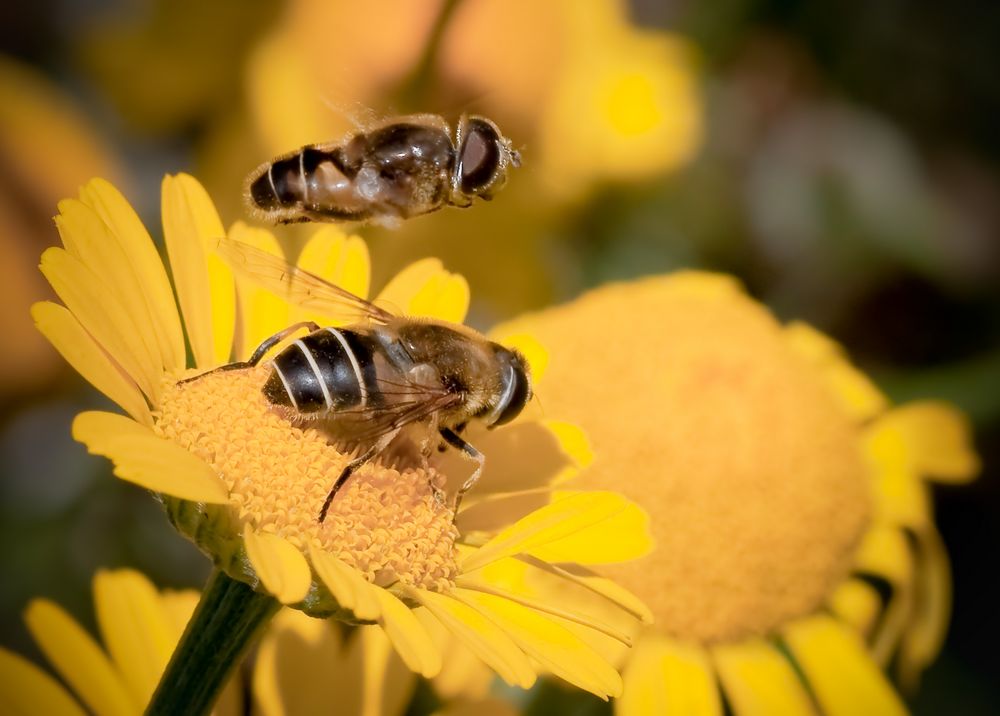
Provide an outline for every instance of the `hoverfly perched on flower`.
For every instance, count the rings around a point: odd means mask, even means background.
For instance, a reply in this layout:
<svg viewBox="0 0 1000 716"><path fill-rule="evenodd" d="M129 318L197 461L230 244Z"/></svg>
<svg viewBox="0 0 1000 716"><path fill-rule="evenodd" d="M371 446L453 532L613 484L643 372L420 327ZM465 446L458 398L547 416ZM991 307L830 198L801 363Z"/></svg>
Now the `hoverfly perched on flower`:
<svg viewBox="0 0 1000 716"><path fill-rule="evenodd" d="M218 254L240 275L304 308L330 313L357 315L359 321L342 328L322 327L310 321L294 324L265 340L247 361L224 365L215 371L255 367L271 349L305 327L310 332L279 351L270 363L271 372L262 389L266 400L292 422L319 426L334 443L357 453L334 482L318 517L322 523L338 491L357 469L383 452L406 427L422 423L444 440L478 465L456 493L455 513L464 495L479 480L486 457L460 436L467 423L476 419L492 429L516 418L533 395L529 369L521 353L491 341L471 328L443 321L400 317L279 258L240 241L224 238L218 243Z"/></svg>
<svg viewBox="0 0 1000 716"><path fill-rule="evenodd" d="M521 157L493 121L483 117L462 115L453 134L447 122L439 115L421 114L386 119L333 143L308 145L259 166L247 179L245 195L250 214L262 220L278 224L311 221L359 221L394 226L404 219L432 212L446 206L470 207L474 198L489 200L505 183L509 166L519 167Z"/></svg>

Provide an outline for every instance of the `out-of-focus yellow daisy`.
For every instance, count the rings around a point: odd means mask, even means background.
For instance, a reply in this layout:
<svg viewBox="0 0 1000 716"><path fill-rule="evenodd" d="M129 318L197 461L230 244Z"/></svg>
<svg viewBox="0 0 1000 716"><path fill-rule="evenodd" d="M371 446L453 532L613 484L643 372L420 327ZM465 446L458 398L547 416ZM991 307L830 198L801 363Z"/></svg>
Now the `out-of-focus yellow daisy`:
<svg viewBox="0 0 1000 716"><path fill-rule="evenodd" d="M265 716L278 716L327 712L335 699L338 713L366 716L402 716L407 710L417 689L418 678L402 662L381 630L365 625L348 633L332 622L311 619L300 612L285 609L277 615L262 640L253 666L252 687L255 706ZM489 694L493 673L483 668L481 662L466 651L455 658L450 651L443 670L432 682L434 693L445 703L445 710L436 713L458 713L457 709L472 708L481 716L511 716L517 712L510 704Z"/></svg>
<svg viewBox="0 0 1000 716"><path fill-rule="evenodd" d="M86 412L76 418L72 433L94 453L112 458L117 476L152 490L163 502L174 525L201 547L228 576L310 614L380 624L407 666L428 677L441 668L440 645L427 626L442 625L509 683L529 687L540 666L603 697L619 693L620 678L601 656L564 625L583 624L627 642L627 637L575 613L562 601L543 601L520 592L507 573L520 573L527 558L533 571L561 571L544 561L601 564L632 558L649 548L645 513L613 492L572 492L514 521L459 532L439 494L449 473L435 464L398 470L377 462L361 468L339 494L326 522L316 520L332 481L350 458L330 445L321 431L296 427L271 410L261 391L267 368L212 373L179 385L178 381L248 355L263 338L307 316L300 308L236 279L212 250L224 230L208 195L192 177L181 175L164 179L162 208L165 242L181 314L175 306L170 282L148 233L119 191L97 179L83 188L79 200L62 201L56 222L65 247L46 250L40 266L65 306L44 301L32 309L38 327L81 374L128 413ZM515 467L514 454L490 453L478 503L510 501L497 470L513 469L516 488L532 495L547 494L546 483L573 470L570 459L582 453L580 432L562 423L523 423L498 432L515 441L523 434L548 446L551 458L539 467ZM409 266L388 284L377 299L408 314L461 322L468 304L468 284L430 259ZM297 264L362 297L368 294L368 255L364 242L328 226L314 234ZM275 253L278 244L269 232L235 224L229 235ZM609 582L594 579L589 587L634 610ZM194 370L186 370L184 333L194 359ZM539 362L539 347L528 342L525 349ZM602 534L605 525L617 529L613 540ZM309 315L330 326L337 319Z"/></svg>
<svg viewBox="0 0 1000 716"><path fill-rule="evenodd" d="M364 10L354 3L295 0L283 20L250 57L247 74L251 112L267 152L280 153L306 143L335 140L354 127L351 120L366 120L363 107L374 105L375 112L416 111L456 115L471 99L474 108L498 120L515 143L524 146L526 165L539 172L544 190L571 197L598 181L640 179L684 165L701 144L702 115L692 46L679 36L636 27L628 18L626 3L616 0L533 2L529 0L467 0L457 4L393 2L389 10L382 4ZM394 96L422 71L431 74L419 106L393 107ZM328 42L330 28L353 28L352 32L338 32L338 42ZM419 64L429 56L430 66Z"/></svg>
<svg viewBox="0 0 1000 716"><path fill-rule="evenodd" d="M881 668L892 664L901 683L910 687L940 648L950 609L948 560L932 519L928 480L963 483L979 470L965 417L944 402L920 402L894 407L830 339L800 322L784 326L728 277L692 272L603 287L569 304L519 319L498 329L532 334L549 347L549 367L536 388L544 408L577 421L593 440L594 462L580 477L581 485L619 489L651 513L656 548L648 557L604 571L645 601L656 621L643 631L624 665L625 691L615 708L618 714L722 714L725 702L735 714L892 714L906 709Z"/></svg>
<svg viewBox="0 0 1000 716"><path fill-rule="evenodd" d="M0 712L12 716L44 714L53 716L90 713L100 716L129 716L142 713L198 601L198 594L193 591L158 591L143 574L130 570L102 570L93 579L94 606L103 647L57 604L45 599L36 599L29 604L24 618L37 645L67 688L31 662L0 647ZM214 714L244 714L241 681L232 680L223 692Z"/></svg>
<svg viewBox="0 0 1000 716"><path fill-rule="evenodd" d="M628 18L626 3L616 0L581 3L565 0L541 4L527 0L474 0L462 3L444 37L442 49L442 74L468 88L471 94L480 93L496 113L509 114L531 127L531 134L524 138L526 163L538 167L546 190L557 195L572 196L600 181L643 179L684 165L701 144L702 114L692 45L679 36L636 27Z"/></svg>

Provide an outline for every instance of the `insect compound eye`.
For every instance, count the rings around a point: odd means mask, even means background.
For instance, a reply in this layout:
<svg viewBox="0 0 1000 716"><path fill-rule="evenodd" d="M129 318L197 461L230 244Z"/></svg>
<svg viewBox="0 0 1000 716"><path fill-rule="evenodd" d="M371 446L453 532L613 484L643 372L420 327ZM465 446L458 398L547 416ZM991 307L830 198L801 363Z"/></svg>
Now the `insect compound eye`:
<svg viewBox="0 0 1000 716"><path fill-rule="evenodd" d="M462 193L469 195L481 195L486 199L504 180L503 141L498 130L491 122L478 118L470 118L466 123L459 152L459 187Z"/></svg>
<svg viewBox="0 0 1000 716"><path fill-rule="evenodd" d="M503 349L498 355L504 365L501 397L492 414L493 420L488 424L490 428L510 422L520 414L531 397L531 383L524 360L518 353Z"/></svg>

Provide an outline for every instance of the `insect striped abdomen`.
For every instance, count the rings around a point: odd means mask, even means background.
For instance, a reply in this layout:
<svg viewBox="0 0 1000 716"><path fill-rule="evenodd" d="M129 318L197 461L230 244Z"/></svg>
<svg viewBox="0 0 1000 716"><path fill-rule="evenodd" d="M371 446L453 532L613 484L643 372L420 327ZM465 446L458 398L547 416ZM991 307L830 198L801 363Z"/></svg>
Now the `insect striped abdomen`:
<svg viewBox="0 0 1000 716"><path fill-rule="evenodd" d="M270 402L292 408L303 414L341 410L366 406L375 386L373 355L367 339L355 331L325 328L295 341L277 355L272 363L272 374L262 390Z"/></svg>

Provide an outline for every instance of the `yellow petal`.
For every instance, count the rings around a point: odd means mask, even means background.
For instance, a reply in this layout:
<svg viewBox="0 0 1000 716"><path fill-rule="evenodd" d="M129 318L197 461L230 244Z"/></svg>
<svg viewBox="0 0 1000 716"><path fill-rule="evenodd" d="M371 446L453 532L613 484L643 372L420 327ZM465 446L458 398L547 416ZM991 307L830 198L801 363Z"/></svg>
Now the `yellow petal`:
<svg viewBox="0 0 1000 716"><path fill-rule="evenodd" d="M435 711L433 716L518 716L521 712L509 702L497 697L488 697L473 701L459 701L447 703L441 710Z"/></svg>
<svg viewBox="0 0 1000 716"><path fill-rule="evenodd" d="M197 368L209 368L229 361L235 322L235 298L232 274L222 261L210 251L225 231L208 194L194 178L184 174L165 177L162 186L162 208L164 235L180 306Z"/></svg>
<svg viewBox="0 0 1000 716"><path fill-rule="evenodd" d="M165 268L149 235L136 213L117 189L104 179L94 179L81 189L81 199L98 213L131 262L143 289L141 293L153 320L153 328L157 337L164 366L167 370L174 371L182 369L185 364L185 349L180 319L170 283Z"/></svg>
<svg viewBox="0 0 1000 716"><path fill-rule="evenodd" d="M161 371L157 364L158 360L149 353L136 336L137 329L133 321L115 300L109 300L107 286L92 270L65 250L53 247L42 253L40 268L65 306L70 310L84 328L105 351L109 353L146 395L155 401L159 386Z"/></svg>
<svg viewBox="0 0 1000 716"><path fill-rule="evenodd" d="M295 322L290 317L289 305L286 301L240 275L235 275L239 310L239 327L235 338L237 359L246 360L262 342ZM273 234L266 230L245 225L241 222L237 222L230 228L229 238L251 245L275 256L282 256L280 247Z"/></svg>
<svg viewBox="0 0 1000 716"><path fill-rule="evenodd" d="M860 572L877 575L887 580L893 589L869 648L876 663L884 667L897 647L911 615L914 601L914 566L912 552L905 536L901 531L887 527L876 527L866 534L855 558L855 569Z"/></svg>
<svg viewBox="0 0 1000 716"><path fill-rule="evenodd" d="M86 706L101 716L121 715L126 716L136 713L141 702L130 695L116 670L99 646L70 616L54 603L38 598L30 603L25 614L25 622L35 641L46 657Z"/></svg>
<svg viewBox="0 0 1000 716"><path fill-rule="evenodd" d="M889 440L889 436L894 437L901 446L904 458L918 476L926 476L943 482L956 483L968 482L979 473L981 465L972 445L972 431L969 419L952 405L943 402L924 401L907 404L894 409L881 419L875 427L872 441Z"/></svg>
<svg viewBox="0 0 1000 716"><path fill-rule="evenodd" d="M307 595L311 581L311 575L308 564L299 549L285 539L277 535L255 531L248 524L244 531L244 543L247 555L255 571L268 591L283 604L293 604L301 601Z"/></svg>
<svg viewBox="0 0 1000 716"><path fill-rule="evenodd" d="M583 587L589 591L613 603L645 624L652 624L654 619L651 611L638 597L614 581L591 572L581 565L554 565L540 562L537 566Z"/></svg>
<svg viewBox="0 0 1000 716"><path fill-rule="evenodd" d="M858 635L829 616L820 615L803 619L793 623L784 630L784 637L793 655L823 712L832 716L854 716L858 714L877 714L881 716L904 715L907 711L898 695L870 656Z"/></svg>
<svg viewBox="0 0 1000 716"><path fill-rule="evenodd" d="M31 309L32 317L38 329L73 368L92 385L127 412L136 420L146 425L152 425L152 417L145 399L133 380L123 372L91 337L69 310L62 306L49 302L41 302L33 305Z"/></svg>
<svg viewBox="0 0 1000 716"><path fill-rule="evenodd" d="M419 607L413 611L433 639L443 655L442 670L432 679L435 692L441 700L447 702L458 699L479 700L487 696L496 678L496 673L481 660L424 607Z"/></svg>
<svg viewBox="0 0 1000 716"><path fill-rule="evenodd" d="M882 610L882 601L877 591L869 584L858 579L850 579L837 587L830 598L829 605L831 610L843 621L848 624L864 637L868 638L877 622Z"/></svg>
<svg viewBox="0 0 1000 716"><path fill-rule="evenodd" d="M707 655L701 647L683 644L660 636L650 635L641 640L633 649L623 673L624 689L621 697L615 704L615 716L639 716L647 714L656 714L664 716L721 716L723 712L712 668Z"/></svg>
<svg viewBox="0 0 1000 716"><path fill-rule="evenodd" d="M84 712L58 682L33 664L20 656L0 647L0 712L9 716L33 716L40 714L55 716L86 716ZM129 706L124 711L99 710L94 704L89 704L99 716L114 713L130 714Z"/></svg>
<svg viewBox="0 0 1000 716"><path fill-rule="evenodd" d="M444 595L416 588L406 588L406 594L420 603L475 655L493 669L507 684L525 689L529 688L535 683L535 674L526 656L506 634L481 614L466 604Z"/></svg>
<svg viewBox="0 0 1000 716"><path fill-rule="evenodd" d="M792 322L785 329L785 335L792 348L818 368L827 384L840 401L843 408L859 422L867 421L885 410L888 405L888 401L878 388L861 372L852 366L840 346L830 338L808 325L800 322Z"/></svg>
<svg viewBox="0 0 1000 716"><path fill-rule="evenodd" d="M324 279L358 297L366 298L370 289L370 264L367 246L361 238L356 236L345 236L338 227L327 226L314 233L304 247L297 261L297 266ZM307 320L311 320L322 326L343 324L343 320L336 316L315 312L299 311L292 314L292 322Z"/></svg>
<svg viewBox="0 0 1000 716"><path fill-rule="evenodd" d="M89 452L109 457L115 463L114 474L123 479L154 491L187 500L215 504L228 504L228 490L210 465L177 445L159 437L149 429L123 416L93 411L79 414L74 421L72 431L73 437L87 446Z"/></svg>
<svg viewBox="0 0 1000 716"><path fill-rule="evenodd" d="M395 276L377 297L376 303L394 312L409 316L421 316L459 323L463 321L468 310L469 289L464 277L446 271L439 259L427 258L410 264Z"/></svg>
<svg viewBox="0 0 1000 716"><path fill-rule="evenodd" d="M937 655L944 640L951 611L952 600L950 567L944 546L936 530L929 528L916 534L918 565L916 569L916 581L915 608L901 641L897 662L900 685L905 689L915 689L921 672Z"/></svg>
<svg viewBox="0 0 1000 716"><path fill-rule="evenodd" d="M162 370L164 363L157 335L154 329L154 317L150 312L145 297L145 289L135 271L132 259L125 252L95 210L80 200L69 199L59 202L59 215L54 218L64 245L69 253L78 259L99 277L107 293L104 299L120 306L134 328L134 336L155 369Z"/></svg>
<svg viewBox="0 0 1000 716"><path fill-rule="evenodd" d="M370 583L357 571L327 552L310 545L310 560L317 574L340 605L352 611L359 620L375 620L380 616L381 611L375 591L379 589Z"/></svg>
<svg viewBox="0 0 1000 716"><path fill-rule="evenodd" d="M585 599L572 603L567 609L565 600L554 600L542 589L539 597L538 581L546 577L537 570L547 571L551 574L563 574L558 568L550 568L546 562L532 558L506 558L492 563L483 569L473 573L460 575L456 580L457 586L478 592L494 595L528 608L538 613L558 618L561 624L565 621L568 628L578 624L584 630L602 634L627 647L631 646L630 630L607 622L609 616L613 620L616 615L608 615L606 610L599 610L600 616L592 616L583 608L590 603ZM564 584L557 583L548 589L553 590L563 589L562 598L569 599L569 591ZM634 626L630 621L628 627Z"/></svg>
<svg viewBox="0 0 1000 716"><path fill-rule="evenodd" d="M461 565L464 572L472 571L501 558L527 552L546 561L568 561L590 564L616 562L640 556L651 548L647 515L642 509L617 493L594 491L571 495L539 509L502 531L477 551L464 558Z"/></svg>
<svg viewBox="0 0 1000 716"><path fill-rule="evenodd" d="M363 663L362 699L363 705L357 716L398 716L404 713L410 701L417 683L417 675L406 666L394 650L391 643L383 630L375 626L362 626L348 648L348 657L354 662Z"/></svg>
<svg viewBox="0 0 1000 716"><path fill-rule="evenodd" d="M889 432L880 431L876 424L866 441L866 451L874 479L874 496L880 522L907 527L918 530L932 523L931 497L929 487L914 471L905 453L905 449L895 435Z"/></svg>
<svg viewBox="0 0 1000 716"><path fill-rule="evenodd" d="M104 642L135 702L141 704L147 704L165 668L176 643L171 622L161 605L157 591L145 576L133 570L100 570L94 577L93 585L96 616Z"/></svg>
<svg viewBox="0 0 1000 716"><path fill-rule="evenodd" d="M528 608L494 595L466 590L453 590L453 596L479 611L507 634L524 652L537 661L547 670L563 679L604 699L621 694L622 683L620 676L604 658L566 628Z"/></svg>
<svg viewBox="0 0 1000 716"><path fill-rule="evenodd" d="M720 645L712 649L712 656L723 688L735 714L765 714L776 716L812 716L816 713L809 696L788 660L772 645L762 639L752 638L741 642Z"/></svg>
<svg viewBox="0 0 1000 716"><path fill-rule="evenodd" d="M378 589L374 593L377 597L381 612L380 623L396 651L410 669L426 678L432 678L441 670L441 654L435 647L432 640L418 620L403 602L386 590Z"/></svg>
<svg viewBox="0 0 1000 716"><path fill-rule="evenodd" d="M252 686L255 704L265 716L295 716L299 714L330 713L332 699L336 700L337 710L346 714L357 714L360 709L358 682L362 677L360 661L347 658L336 626L329 621L312 618L294 609L283 609L276 616L261 641L254 664Z"/></svg>

